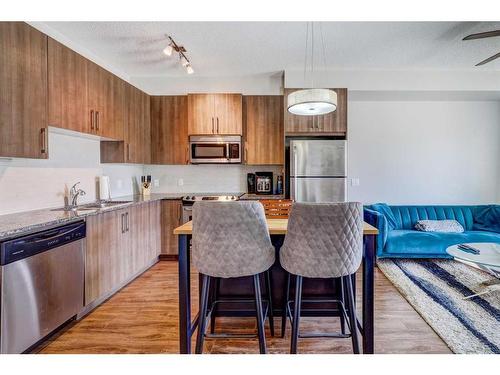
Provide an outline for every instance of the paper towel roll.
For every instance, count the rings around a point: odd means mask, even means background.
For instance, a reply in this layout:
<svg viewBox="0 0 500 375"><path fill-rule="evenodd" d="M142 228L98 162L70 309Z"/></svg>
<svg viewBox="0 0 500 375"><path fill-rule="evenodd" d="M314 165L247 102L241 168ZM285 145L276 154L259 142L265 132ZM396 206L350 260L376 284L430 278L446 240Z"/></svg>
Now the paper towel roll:
<svg viewBox="0 0 500 375"><path fill-rule="evenodd" d="M99 198L102 200L107 200L111 198L110 187L110 183L109 176L104 175L99 177Z"/></svg>

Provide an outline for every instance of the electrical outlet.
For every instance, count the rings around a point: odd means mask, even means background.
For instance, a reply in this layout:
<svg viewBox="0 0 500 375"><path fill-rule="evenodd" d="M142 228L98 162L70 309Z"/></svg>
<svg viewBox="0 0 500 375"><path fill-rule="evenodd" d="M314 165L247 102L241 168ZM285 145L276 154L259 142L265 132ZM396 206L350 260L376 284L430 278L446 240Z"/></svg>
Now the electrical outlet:
<svg viewBox="0 0 500 375"><path fill-rule="evenodd" d="M159 187L160 185L160 183L158 179L155 179L154 182L154 187Z"/></svg>
<svg viewBox="0 0 500 375"><path fill-rule="evenodd" d="M183 186L184 184L184 182L182 178L180 178L179 180L178 178L177 184L178 182L178 186Z"/></svg>
<svg viewBox="0 0 500 375"><path fill-rule="evenodd" d="M351 186L359 186L360 184L360 179L358 178L352 178L351 181Z"/></svg>

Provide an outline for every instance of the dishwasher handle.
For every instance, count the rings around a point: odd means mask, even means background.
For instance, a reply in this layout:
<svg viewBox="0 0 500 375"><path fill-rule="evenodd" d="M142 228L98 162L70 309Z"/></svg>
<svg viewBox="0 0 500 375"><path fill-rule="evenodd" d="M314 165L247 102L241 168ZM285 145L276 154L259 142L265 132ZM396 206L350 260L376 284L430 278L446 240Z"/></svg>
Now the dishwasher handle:
<svg viewBox="0 0 500 375"><path fill-rule="evenodd" d="M86 234L86 223L80 220L79 222L66 225L56 228L21 237L6 241L0 244L0 265L4 265L44 252L59 246L85 238Z"/></svg>

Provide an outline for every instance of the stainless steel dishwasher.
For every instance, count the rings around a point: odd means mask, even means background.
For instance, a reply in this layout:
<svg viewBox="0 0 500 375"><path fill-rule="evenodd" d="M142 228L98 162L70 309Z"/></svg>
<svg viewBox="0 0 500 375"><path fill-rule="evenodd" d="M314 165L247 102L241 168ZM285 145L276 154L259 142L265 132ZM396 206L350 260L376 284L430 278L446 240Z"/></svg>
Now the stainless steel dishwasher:
<svg viewBox="0 0 500 375"><path fill-rule="evenodd" d="M83 243L86 233L86 223L80 221L44 231L8 240L0 244L0 286L1 290L0 309L0 353L22 353L81 311L83 307L84 295L84 248Z"/></svg>

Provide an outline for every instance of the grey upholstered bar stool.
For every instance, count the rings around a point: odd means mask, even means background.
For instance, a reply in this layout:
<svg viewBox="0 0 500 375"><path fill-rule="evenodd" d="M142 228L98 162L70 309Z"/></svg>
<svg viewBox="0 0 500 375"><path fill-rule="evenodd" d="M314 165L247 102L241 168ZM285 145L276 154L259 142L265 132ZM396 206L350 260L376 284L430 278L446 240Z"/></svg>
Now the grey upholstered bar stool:
<svg viewBox="0 0 500 375"><path fill-rule="evenodd" d="M260 274L268 271L275 261L275 250L271 242L263 207L258 201L241 201L237 202L198 202L193 205L193 228L192 247L193 263L202 276L202 285L200 301L199 323L196 344L196 353L202 353L206 327L207 309L211 280L218 278L233 278L249 276L253 276L253 282L260 354L266 353L264 326L265 315L263 311L260 284ZM267 311L272 309L272 304L268 303ZM270 300L270 289L267 288L268 299Z"/></svg>
<svg viewBox="0 0 500 375"><path fill-rule="evenodd" d="M291 348L291 353L297 353L297 341L299 337L299 324L301 312L302 295L302 285L303 277L310 278L340 278L341 292L340 300L329 300L336 303L340 310L342 333L311 335L300 335L300 337L351 337L354 353L359 354L359 344L357 332L357 324L352 276L359 268L362 257L362 235L363 231L362 208L361 203L297 203L293 204L289 219L287 232L284 243L280 251L280 262L283 268L291 274L296 275L295 294L293 309ZM284 331L287 315L292 316L287 287L285 298L285 310L283 325ZM344 326L344 317L346 317L350 333L345 335ZM347 313L344 304L344 294L347 304Z"/></svg>

